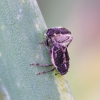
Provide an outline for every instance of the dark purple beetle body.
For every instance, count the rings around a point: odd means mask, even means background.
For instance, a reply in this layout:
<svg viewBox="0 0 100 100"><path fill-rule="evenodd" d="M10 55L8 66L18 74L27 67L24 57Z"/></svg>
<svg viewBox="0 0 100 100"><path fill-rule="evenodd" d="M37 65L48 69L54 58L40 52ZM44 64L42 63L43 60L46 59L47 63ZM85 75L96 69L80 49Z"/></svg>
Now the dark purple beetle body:
<svg viewBox="0 0 100 100"><path fill-rule="evenodd" d="M71 33L70 31L64 28L50 28L52 29L48 29L47 33L45 34L47 34L47 38L46 43L48 49L49 47L51 58L52 63L54 66L58 71L61 75L63 75L67 73L68 72L69 64L69 55L67 49L67 48L69 44L72 40Z"/></svg>
<svg viewBox="0 0 100 100"><path fill-rule="evenodd" d="M52 63L54 67L54 68L49 71L45 72L45 71L41 73L38 73L38 75L44 73L50 72L54 70L55 68L61 75L65 75L68 71L69 65L69 55L67 49L73 38L71 36L71 32L67 29L62 27L60 28L51 28L47 30L46 35L46 40L47 41L43 42L40 43L44 43L48 49L50 53ZM49 65L42 65L37 63L37 64L32 63L31 65L43 66L45 67L52 66L51 64Z"/></svg>

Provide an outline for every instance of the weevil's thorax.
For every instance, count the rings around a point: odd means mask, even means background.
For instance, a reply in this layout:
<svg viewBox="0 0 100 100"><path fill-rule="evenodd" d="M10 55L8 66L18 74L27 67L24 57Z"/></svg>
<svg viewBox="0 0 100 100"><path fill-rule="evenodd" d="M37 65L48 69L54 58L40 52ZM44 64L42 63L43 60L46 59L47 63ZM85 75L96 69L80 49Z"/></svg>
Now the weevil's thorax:
<svg viewBox="0 0 100 100"><path fill-rule="evenodd" d="M66 41L69 39L70 35L71 34L64 34L60 33L58 34L54 33L54 36L51 38L53 42L57 41L55 42L58 43L63 46L66 47L66 46L69 41Z"/></svg>
<svg viewBox="0 0 100 100"><path fill-rule="evenodd" d="M47 33L46 33L49 41L49 38L51 43L52 41L52 44L57 44L58 43L62 45L62 46L66 46L68 41L67 41L71 35L71 33L68 29L64 28L52 28L48 29Z"/></svg>

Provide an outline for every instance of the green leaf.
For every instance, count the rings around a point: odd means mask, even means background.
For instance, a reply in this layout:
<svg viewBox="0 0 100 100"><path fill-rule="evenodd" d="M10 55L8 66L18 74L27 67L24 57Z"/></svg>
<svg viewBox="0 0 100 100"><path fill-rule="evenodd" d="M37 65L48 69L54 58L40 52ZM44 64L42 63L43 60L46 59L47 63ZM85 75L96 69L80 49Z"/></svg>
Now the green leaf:
<svg viewBox="0 0 100 100"><path fill-rule="evenodd" d="M51 64L50 58L47 50L45 46L44 45L40 45L39 42L43 41L45 38L43 31L47 29L41 13L37 4L36 0L1 0L0 3L0 91L1 91L4 98L4 100L73 100L73 98L71 93L66 82L66 77L64 76L59 75L55 75L56 71L45 74L39 75L36 73L46 71L52 69L52 67L50 68L46 68L34 66L30 66L30 63L34 62L35 63L47 64Z"/></svg>

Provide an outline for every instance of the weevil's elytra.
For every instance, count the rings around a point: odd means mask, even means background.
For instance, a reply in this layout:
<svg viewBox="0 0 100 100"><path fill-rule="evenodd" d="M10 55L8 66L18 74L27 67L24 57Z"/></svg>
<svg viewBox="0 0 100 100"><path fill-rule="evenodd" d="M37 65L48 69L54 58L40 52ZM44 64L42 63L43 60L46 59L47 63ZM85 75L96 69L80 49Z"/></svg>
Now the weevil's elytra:
<svg viewBox="0 0 100 100"><path fill-rule="evenodd" d="M63 75L67 73L68 72L69 64L69 56L67 50L67 48L60 46L59 48L55 46L52 48L51 59L51 60L53 64L56 68L58 71L58 73L59 71L61 75Z"/></svg>
<svg viewBox="0 0 100 100"><path fill-rule="evenodd" d="M49 71L45 72L45 71L41 73L38 73L38 75L49 72L53 71L55 68L61 75L65 75L68 71L69 65L69 59L70 61L69 56L67 49L73 38L71 35L71 32L67 29L63 27L59 27L61 28L51 28L47 30L46 35L46 40L45 42L41 42L41 44L45 44L49 51L52 63L54 67L54 68ZM52 64L47 65L43 65L36 63L38 64L33 63L30 65L34 65L46 67L50 66Z"/></svg>

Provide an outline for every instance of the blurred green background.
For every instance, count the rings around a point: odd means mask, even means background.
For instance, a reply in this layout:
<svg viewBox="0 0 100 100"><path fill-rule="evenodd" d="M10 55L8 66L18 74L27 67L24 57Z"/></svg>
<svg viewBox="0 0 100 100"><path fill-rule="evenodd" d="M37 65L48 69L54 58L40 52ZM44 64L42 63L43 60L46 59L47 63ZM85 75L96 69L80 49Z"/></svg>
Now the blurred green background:
<svg viewBox="0 0 100 100"><path fill-rule="evenodd" d="M72 32L73 40L68 49L71 61L70 59L70 66L69 71L67 75L67 79L70 85L75 100L100 100L100 0L37 0L46 23L48 27L48 28L53 27L59 26L63 26L67 28Z"/></svg>

